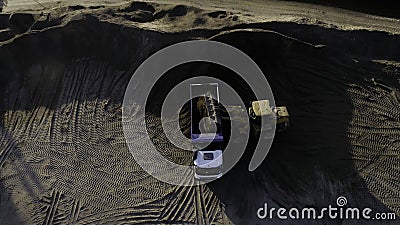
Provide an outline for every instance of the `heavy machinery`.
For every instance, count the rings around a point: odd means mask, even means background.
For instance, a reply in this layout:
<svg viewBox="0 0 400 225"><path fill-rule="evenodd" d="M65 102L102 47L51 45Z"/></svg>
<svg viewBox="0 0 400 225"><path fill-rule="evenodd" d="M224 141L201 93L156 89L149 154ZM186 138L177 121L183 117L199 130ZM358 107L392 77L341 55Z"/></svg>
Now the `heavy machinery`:
<svg viewBox="0 0 400 225"><path fill-rule="evenodd" d="M191 102L191 138L193 147L196 149L194 157L195 174L195 178L199 180L216 179L222 176L223 162L223 156L222 158L224 136L222 130L222 121L230 120L236 122L232 129L244 135L238 139L232 141L242 141L245 137L248 126L248 116L251 120L250 126L257 133L264 133L263 138L273 138L273 123L276 123L276 131L282 132L288 129L290 125L289 120L289 114L285 106L278 107L270 106L269 100L261 100L251 102L251 106L247 110L240 106L225 106L223 109L219 107L219 89L217 83L208 83L204 84L190 84ZM229 116L224 116L220 114L229 114Z"/></svg>
<svg viewBox="0 0 400 225"><path fill-rule="evenodd" d="M250 102L250 106L247 110L240 106L227 106L221 110L223 113L222 120L227 121L235 121L234 126L232 129L239 134L239 139L234 141L239 142L245 139L246 133L247 128L251 128L255 134L260 134L263 130L263 136L259 137L264 139L273 138L274 134L273 127L274 123L276 123L276 132L284 132L290 127L289 114L286 106L282 106L278 107L270 106L269 100L260 100L256 101ZM247 118L250 117L250 123L249 125Z"/></svg>
<svg viewBox="0 0 400 225"><path fill-rule="evenodd" d="M270 129L271 125L271 121L277 120L276 121L276 129L278 132L282 132L287 130L290 126L289 118L289 114L287 108L284 106L277 107L271 106L269 100L258 100L260 101L255 101L251 102L251 106L248 110L250 118L254 120L260 120L260 118L263 118L262 123L266 125L264 129Z"/></svg>
<svg viewBox="0 0 400 225"><path fill-rule="evenodd" d="M216 179L222 176L222 167L223 163L222 148L224 137L222 133L222 127L219 106L219 91L217 83L210 83L206 84L191 84L190 88L191 94L191 138L193 146L196 150L194 157L195 174L195 178L199 180Z"/></svg>

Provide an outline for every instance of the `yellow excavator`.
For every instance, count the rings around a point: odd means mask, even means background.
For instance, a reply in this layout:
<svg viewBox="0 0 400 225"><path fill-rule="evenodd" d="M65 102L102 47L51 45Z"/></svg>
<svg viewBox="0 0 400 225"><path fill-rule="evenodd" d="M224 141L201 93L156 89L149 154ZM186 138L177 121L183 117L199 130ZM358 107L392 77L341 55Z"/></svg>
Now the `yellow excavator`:
<svg viewBox="0 0 400 225"><path fill-rule="evenodd" d="M264 129L269 129L271 125L270 123L271 119L276 119L276 129L278 132L282 132L287 130L290 126L289 118L289 114L287 109L286 106L282 106L278 107L270 106L270 104L269 100L262 100L258 101L255 101L251 102L251 106L248 110L250 118L254 120L260 120L260 118L263 118L262 122L266 125Z"/></svg>
<svg viewBox="0 0 400 225"><path fill-rule="evenodd" d="M262 130L264 134L262 138L272 138L274 133L272 128L274 123L276 123L276 132L284 132L290 127L289 114L286 106L281 106L277 107L271 106L269 100L260 100L258 101L252 101L248 110L245 109L240 106L226 106L223 111L225 116L222 117L223 120L228 120L235 121L235 127L232 128L236 130L241 134L244 135L246 134L246 128L248 128L248 124L245 118L250 117L250 128L257 133L261 133ZM240 141L245 137L242 137L236 141ZM229 116L226 115L229 113Z"/></svg>

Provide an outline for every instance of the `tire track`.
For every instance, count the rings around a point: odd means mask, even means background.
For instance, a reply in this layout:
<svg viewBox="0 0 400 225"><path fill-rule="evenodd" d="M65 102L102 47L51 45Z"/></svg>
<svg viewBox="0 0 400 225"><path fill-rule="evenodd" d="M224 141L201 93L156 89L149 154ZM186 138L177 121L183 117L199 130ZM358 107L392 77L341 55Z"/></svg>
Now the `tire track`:
<svg viewBox="0 0 400 225"><path fill-rule="evenodd" d="M132 207L130 208L119 208L112 210L104 212L98 213L82 218L77 221L77 224L103 224L110 223L114 221L121 221L125 220L127 222L141 223L145 221L154 222L159 218L160 212L160 208L156 207Z"/></svg>
<svg viewBox="0 0 400 225"><path fill-rule="evenodd" d="M392 93L397 89L386 85L381 85L373 79L361 85L348 85L348 92L353 101L354 109L353 117L348 132L348 137L352 147L351 154L356 167L368 188L381 202L397 213L400 211L398 195L400 191L400 180L398 176L400 172L399 160L400 150L396 144L400 135L400 113L400 106Z"/></svg>
<svg viewBox="0 0 400 225"><path fill-rule="evenodd" d="M55 190L54 190L52 194L52 199L49 206L48 207L46 214L45 220L43 223L43 225L48 225L53 224L54 215L55 215L58 205L60 198L61 193L59 191Z"/></svg>
<svg viewBox="0 0 400 225"><path fill-rule="evenodd" d="M79 214L81 209L81 205L80 200L75 199L73 203L73 206L69 215L69 219L68 224L75 224L79 217Z"/></svg>
<svg viewBox="0 0 400 225"><path fill-rule="evenodd" d="M1 149L0 156L0 169L2 168L4 164L8 157L11 153L15 147L15 141L5 132L1 130L0 131L0 138L1 136L0 145L0 151ZM2 129L1 126L0 129Z"/></svg>
<svg viewBox="0 0 400 225"><path fill-rule="evenodd" d="M197 185L195 186L196 194L195 196L196 200L196 212L197 224L208 225L210 224L209 219L207 215L207 209L204 198L203 191L203 185Z"/></svg>
<svg viewBox="0 0 400 225"><path fill-rule="evenodd" d="M166 205L166 207L162 213L161 212L160 220L165 221L195 221L194 209L196 207L194 199L195 195L195 187L177 187L171 196L169 197L172 201Z"/></svg>

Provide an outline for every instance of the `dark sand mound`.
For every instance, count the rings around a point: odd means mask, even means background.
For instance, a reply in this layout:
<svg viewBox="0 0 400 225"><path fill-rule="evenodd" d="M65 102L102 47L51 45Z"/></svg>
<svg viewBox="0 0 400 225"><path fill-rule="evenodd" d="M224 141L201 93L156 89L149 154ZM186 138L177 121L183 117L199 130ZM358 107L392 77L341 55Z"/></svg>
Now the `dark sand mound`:
<svg viewBox="0 0 400 225"><path fill-rule="evenodd" d="M197 224L201 221L211 224L257 224L255 211L265 202L275 205L294 207L314 206L323 207L334 203L339 195L346 196L353 207L370 207L379 212L393 211L400 216L399 185L399 144L400 126L399 107L400 95L399 36L377 31L343 31L332 28L279 22L243 24L231 12L207 11L187 6L136 3L112 8L77 6L63 8L69 15L22 15L13 20L11 16L0 16L2 44L0 48L0 105L1 117L0 154L1 222L5 224L83 224L118 223L165 224ZM133 72L147 57L164 47L182 41L195 39L208 39L227 43L245 52L260 66L272 87L277 103L288 105L293 125L289 132L277 137L267 159L262 166L252 173L246 170L258 137L253 136L243 158L236 167L220 180L200 187L177 187L159 182L146 173L135 163L126 146L121 125L121 108L124 91ZM239 89L242 85L231 71L212 64L190 63L173 69L166 74L171 85L187 78L187 74L200 75L212 73ZM155 108L161 102L155 102L154 108L150 108L147 131L157 137L156 141L162 151L174 161L187 165L192 159L190 154L180 151L166 141ZM294 221L294 224L342 224L342 221ZM161 100L169 88L165 86L152 96ZM158 31L152 22L166 25L170 32ZM239 92L246 101L252 100L252 96L244 89ZM176 32L182 26L192 27L194 23L199 28ZM132 126L132 132L145 132L146 128ZM357 224L377 224L370 221L361 221ZM188 120L183 114L183 125L187 126Z"/></svg>
<svg viewBox="0 0 400 225"><path fill-rule="evenodd" d="M299 2L305 2L325 5L338 7L351 10L362 12L374 15L387 16L385 17L399 18L399 9L393 6L393 2L390 0L383 0L379 1L369 0L360 1L338 0L299 0Z"/></svg>

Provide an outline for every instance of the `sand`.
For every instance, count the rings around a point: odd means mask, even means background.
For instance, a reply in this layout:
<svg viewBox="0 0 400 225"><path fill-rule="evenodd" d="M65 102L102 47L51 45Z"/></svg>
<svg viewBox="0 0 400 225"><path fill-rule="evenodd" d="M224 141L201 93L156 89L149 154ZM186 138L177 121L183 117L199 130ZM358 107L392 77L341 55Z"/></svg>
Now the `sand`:
<svg viewBox="0 0 400 225"><path fill-rule="evenodd" d="M0 213L0 224L263 224L269 222L256 219L256 210L266 202L272 205L289 207L324 206L334 204L338 196L346 196L353 207L372 207L376 212L394 212L400 217L400 113L400 21L396 19L375 16L329 7L282 1L255 1L238 2L220 1L212 3L185 1L176 2L162 1L132 4L124 1L86 1L77 3L73 1L40 1L41 5L31 1L10 0L0 16L0 183L1 196ZM162 48L181 41L194 39L214 40L229 44L245 52L259 65L271 85L278 105L286 105L290 113L292 126L288 132L277 136L269 155L260 168L253 172L246 171L258 137L253 136L244 156L236 167L220 180L196 187L178 187L160 182L146 173L136 164L125 143L121 121L121 109L124 92L134 70L149 56ZM192 154L178 149L166 140L160 124L157 99L161 99L173 85L186 78L187 74L202 75L211 73L235 87L247 102L253 100L251 96L232 72L219 66L203 63L191 63L173 69L164 75L168 81L155 88L152 98L156 100L149 110L147 131L153 135L160 151L173 161L188 165L192 159ZM342 221L286 221L274 220L272 224L346 224ZM187 112L182 114L183 129L187 134L189 121ZM360 220L350 224L376 224L376 221ZM145 132L144 127L132 126L132 132ZM397 225L398 221L386 222Z"/></svg>

